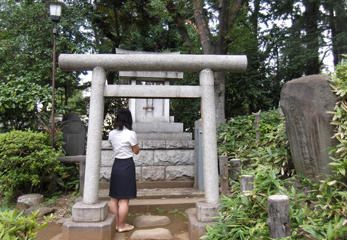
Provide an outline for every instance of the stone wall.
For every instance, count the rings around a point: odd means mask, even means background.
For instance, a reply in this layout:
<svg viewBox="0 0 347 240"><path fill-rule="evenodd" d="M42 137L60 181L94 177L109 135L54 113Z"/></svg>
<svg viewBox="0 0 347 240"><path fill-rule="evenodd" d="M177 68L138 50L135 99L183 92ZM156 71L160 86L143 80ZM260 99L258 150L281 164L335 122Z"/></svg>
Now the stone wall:
<svg viewBox="0 0 347 240"><path fill-rule="evenodd" d="M139 140L140 153L134 156L134 160L136 168L136 179L138 182L159 181L194 181L194 164L195 160L194 151L194 141L190 140ZM108 182L110 179L111 170L113 162L113 152L107 140L102 142L100 178L100 182Z"/></svg>

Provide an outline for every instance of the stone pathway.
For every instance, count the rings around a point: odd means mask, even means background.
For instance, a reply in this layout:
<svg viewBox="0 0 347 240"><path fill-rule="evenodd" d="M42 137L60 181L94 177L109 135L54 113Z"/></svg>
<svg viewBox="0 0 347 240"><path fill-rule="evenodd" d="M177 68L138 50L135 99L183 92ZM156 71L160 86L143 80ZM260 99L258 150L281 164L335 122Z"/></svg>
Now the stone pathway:
<svg viewBox="0 0 347 240"><path fill-rule="evenodd" d="M134 240L150 240L148 239L155 240L189 240L189 233L185 232L180 234L173 235L169 230L164 227L172 222L167 216L161 216L149 215L147 216L139 216L134 219L133 224L136 228L147 228L145 229L139 229L132 232L130 238L126 238L124 233L116 233L114 240L127 240L125 239Z"/></svg>

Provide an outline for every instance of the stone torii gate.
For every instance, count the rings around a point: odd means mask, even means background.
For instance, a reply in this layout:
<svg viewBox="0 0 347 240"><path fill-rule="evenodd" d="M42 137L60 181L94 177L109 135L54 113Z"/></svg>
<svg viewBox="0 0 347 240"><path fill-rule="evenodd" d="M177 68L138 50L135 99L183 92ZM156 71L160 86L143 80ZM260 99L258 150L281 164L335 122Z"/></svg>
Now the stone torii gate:
<svg viewBox="0 0 347 240"><path fill-rule="evenodd" d="M243 55L195 55L181 54L177 55L133 54L93 54L89 55L69 54L60 54L59 59L59 66L62 71L81 71L92 70L92 77L86 158L84 191L83 196L83 201L75 204L72 209L72 217L63 226L63 239L84 239L112 239L115 233L114 224L114 215L108 213L108 207L107 202L98 202L102 134L104 110L104 97L154 98L201 98L202 135L203 157L203 167L205 194L205 202L197 208L197 219L211 218L211 212L217 212L219 199L218 166L215 111L214 90L214 79L213 72L225 72L242 73L246 71L247 65L247 57ZM105 85L106 77L106 71L166 71L199 72L200 86L160 85L148 86L130 85Z"/></svg>

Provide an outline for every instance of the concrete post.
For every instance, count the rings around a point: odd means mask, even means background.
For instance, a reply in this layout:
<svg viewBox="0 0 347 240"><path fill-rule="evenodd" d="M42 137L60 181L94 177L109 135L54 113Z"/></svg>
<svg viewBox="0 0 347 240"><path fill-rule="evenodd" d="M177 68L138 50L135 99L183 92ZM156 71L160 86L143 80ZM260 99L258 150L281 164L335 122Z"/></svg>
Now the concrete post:
<svg viewBox="0 0 347 240"><path fill-rule="evenodd" d="M101 154L102 129L103 127L104 105L104 90L106 77L106 73L104 69L99 67L95 67L93 71L92 76L92 84L90 100L89 122L88 127L88 134L87 143L86 158L85 181L83 199L83 204L93 204L98 203L99 181Z"/></svg>
<svg viewBox="0 0 347 240"><path fill-rule="evenodd" d="M268 209L269 213L268 220L268 224L270 231L270 237L273 239L285 238L291 236L291 234L290 229L285 226L285 223L289 225L290 221L290 210L289 197L285 195L273 195L268 197Z"/></svg>
<svg viewBox="0 0 347 240"><path fill-rule="evenodd" d="M241 170L241 160L239 159L231 159L229 160L230 166L230 175L231 183L232 185L232 181L236 181L237 179L237 175L240 174Z"/></svg>
<svg viewBox="0 0 347 240"><path fill-rule="evenodd" d="M216 204L219 202L218 169L217 148L216 125L215 112L214 89L214 81L213 72L209 69L205 69L200 72L200 83L202 96L201 97L202 132L203 158L203 164L205 199L207 204Z"/></svg>
<svg viewBox="0 0 347 240"><path fill-rule="evenodd" d="M254 185L250 183L253 182L254 182L254 176L252 175L242 175L241 178L241 192L244 194L246 194L250 192L254 187Z"/></svg>
<svg viewBox="0 0 347 240"><path fill-rule="evenodd" d="M228 156L222 155L224 156L219 156L219 161L220 177L221 193L222 195L226 195L228 190L229 184L228 164Z"/></svg>

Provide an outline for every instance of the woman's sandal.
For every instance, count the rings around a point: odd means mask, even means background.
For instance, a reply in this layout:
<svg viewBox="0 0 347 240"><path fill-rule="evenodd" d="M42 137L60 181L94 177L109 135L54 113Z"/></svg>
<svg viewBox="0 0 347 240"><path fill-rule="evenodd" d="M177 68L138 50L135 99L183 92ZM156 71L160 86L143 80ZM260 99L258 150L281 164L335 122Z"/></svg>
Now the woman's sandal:
<svg viewBox="0 0 347 240"><path fill-rule="evenodd" d="M119 228L117 229L116 227L116 231L119 233L121 233L131 231L134 229L134 226L127 224L125 224L131 228L129 229Z"/></svg>

